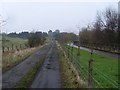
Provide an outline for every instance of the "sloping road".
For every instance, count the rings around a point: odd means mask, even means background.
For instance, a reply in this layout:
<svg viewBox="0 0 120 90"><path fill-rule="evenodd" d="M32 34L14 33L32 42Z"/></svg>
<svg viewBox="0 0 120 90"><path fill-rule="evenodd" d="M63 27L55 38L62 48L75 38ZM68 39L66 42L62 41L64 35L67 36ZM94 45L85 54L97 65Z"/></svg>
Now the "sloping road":
<svg viewBox="0 0 120 90"><path fill-rule="evenodd" d="M119 54L115 54L107 52L97 50L93 50L94 53L108 57L112 58L119 59L120 55ZM80 49L85 50L90 52L92 51L88 48L82 47L80 47ZM78 46L72 44L69 46L72 46L78 48Z"/></svg>
<svg viewBox="0 0 120 90"><path fill-rule="evenodd" d="M12 68L12 69L3 74L2 79L2 88L13 88L20 80L35 64L40 60L40 58L44 57L44 55L46 55L49 50L49 49L51 45L47 45L35 53L33 54L25 60L16 66Z"/></svg>
<svg viewBox="0 0 120 90"><path fill-rule="evenodd" d="M35 79L32 84L30 88L60 88L61 86L60 81L61 83L60 79L59 64L58 56L57 55L56 44L54 41L53 44L49 52L48 53L48 54L42 67L39 71L39 73L37 74Z"/></svg>

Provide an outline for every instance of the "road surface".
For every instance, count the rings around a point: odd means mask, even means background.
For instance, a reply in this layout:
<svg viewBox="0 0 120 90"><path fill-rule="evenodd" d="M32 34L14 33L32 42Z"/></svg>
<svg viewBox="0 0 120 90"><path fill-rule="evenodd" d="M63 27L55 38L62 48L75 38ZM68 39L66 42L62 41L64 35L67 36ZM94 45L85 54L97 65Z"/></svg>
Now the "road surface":
<svg viewBox="0 0 120 90"><path fill-rule="evenodd" d="M10 70L3 74L2 79L2 87L5 88L11 88L15 87L15 86L26 73L40 60L40 58L44 57L44 55L46 55L49 50L50 46L51 45L47 45L41 49L33 54L25 60L23 61L19 64L14 67Z"/></svg>
<svg viewBox="0 0 120 90"><path fill-rule="evenodd" d="M119 59L120 55L119 54L115 54L107 52L97 50L93 50L94 53L108 57L116 59ZM88 48L82 47L80 47L80 49L85 50L90 52L92 51ZM71 44L69 45L77 48L78 48L78 46Z"/></svg>
<svg viewBox="0 0 120 90"><path fill-rule="evenodd" d="M60 88L61 86L60 81L61 83L60 79L59 64L59 62L56 49L56 44L54 41L53 44L49 52L48 53L48 54L42 67L41 69L40 67L40 69L30 88Z"/></svg>

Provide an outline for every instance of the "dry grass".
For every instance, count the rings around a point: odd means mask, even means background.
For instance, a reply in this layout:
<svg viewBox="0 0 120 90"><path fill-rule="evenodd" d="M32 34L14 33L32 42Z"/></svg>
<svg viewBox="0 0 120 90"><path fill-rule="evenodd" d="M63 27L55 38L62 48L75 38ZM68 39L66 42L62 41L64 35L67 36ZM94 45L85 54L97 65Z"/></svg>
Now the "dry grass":
<svg viewBox="0 0 120 90"><path fill-rule="evenodd" d="M86 87L85 83L79 76L77 72L73 66L72 63L70 63L66 57L65 53L63 53L62 49L58 43L57 44L58 50L58 54L60 61L60 65L61 79L62 88L85 88Z"/></svg>
<svg viewBox="0 0 120 90"><path fill-rule="evenodd" d="M3 73L8 70L12 68L12 67L16 65L22 61L26 59L24 58L26 58L39 49L41 46L39 47L29 48L18 51L6 53L3 53L2 58L2 69Z"/></svg>

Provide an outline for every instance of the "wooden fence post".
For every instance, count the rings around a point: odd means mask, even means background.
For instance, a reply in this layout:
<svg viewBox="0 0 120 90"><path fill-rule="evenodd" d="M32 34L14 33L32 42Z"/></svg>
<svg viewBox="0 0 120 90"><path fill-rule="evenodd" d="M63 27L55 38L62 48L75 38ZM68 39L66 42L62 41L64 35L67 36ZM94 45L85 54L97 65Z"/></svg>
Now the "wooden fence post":
<svg viewBox="0 0 120 90"><path fill-rule="evenodd" d="M17 47L16 45L16 49L17 51Z"/></svg>
<svg viewBox="0 0 120 90"><path fill-rule="evenodd" d="M5 49L3 45L2 50L3 54L4 53L4 49Z"/></svg>
<svg viewBox="0 0 120 90"><path fill-rule="evenodd" d="M69 46L68 48L68 59L69 57Z"/></svg>
<svg viewBox="0 0 120 90"><path fill-rule="evenodd" d="M20 45L20 50L21 48L21 43Z"/></svg>
<svg viewBox="0 0 120 90"><path fill-rule="evenodd" d="M7 48L9 52L9 47L7 47Z"/></svg>
<svg viewBox="0 0 120 90"><path fill-rule="evenodd" d="M89 77L88 82L88 86L91 86L92 84L93 72L93 58L92 60L93 52L93 48L91 46L91 59L89 61Z"/></svg>
<svg viewBox="0 0 120 90"><path fill-rule="evenodd" d="M88 82L88 86L91 86L92 85L93 73L93 60L91 60L93 59L89 60L89 77Z"/></svg>
<svg viewBox="0 0 120 90"><path fill-rule="evenodd" d="M78 51L77 56L81 55L80 54L80 46L78 46Z"/></svg>
<svg viewBox="0 0 120 90"><path fill-rule="evenodd" d="M80 44L78 47L77 58L78 62L80 63ZM80 65L82 64L78 64ZM79 66L78 65L78 67L79 67Z"/></svg>
<svg viewBox="0 0 120 90"><path fill-rule="evenodd" d="M72 45L71 52L71 61L73 58L73 47Z"/></svg>
<svg viewBox="0 0 120 90"><path fill-rule="evenodd" d="M13 43L12 45L12 51L13 49Z"/></svg>

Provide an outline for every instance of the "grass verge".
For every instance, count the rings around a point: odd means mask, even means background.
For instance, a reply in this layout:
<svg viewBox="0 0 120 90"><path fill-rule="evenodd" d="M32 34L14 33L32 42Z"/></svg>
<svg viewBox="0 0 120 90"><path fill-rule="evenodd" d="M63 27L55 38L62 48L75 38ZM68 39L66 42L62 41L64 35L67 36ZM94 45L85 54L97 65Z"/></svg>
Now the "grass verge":
<svg viewBox="0 0 120 90"><path fill-rule="evenodd" d="M44 45L32 48L28 48L14 53L3 54L2 57L2 73L4 73L9 70L23 61L31 55L39 50L43 50L44 48L49 46L50 44L50 42L45 43Z"/></svg>
<svg viewBox="0 0 120 90"><path fill-rule="evenodd" d="M35 52L41 49L41 47L36 47L32 48L28 48L20 51L18 51L14 53L3 54L2 57L2 72L4 73L12 68L17 65L21 62L27 58Z"/></svg>
<svg viewBox="0 0 120 90"><path fill-rule="evenodd" d="M36 64L37 65L34 65L32 69L28 71L28 72L20 81L16 86L15 88L29 88L29 87L34 79L39 70L39 69L42 65L45 59L45 56L39 60Z"/></svg>
<svg viewBox="0 0 120 90"><path fill-rule="evenodd" d="M68 60L66 60L65 56L58 43L57 47L57 51L60 62L60 66L61 78L61 87L64 88L79 88L80 87L78 83L77 84L76 76L72 69L71 68L71 67L68 62Z"/></svg>

